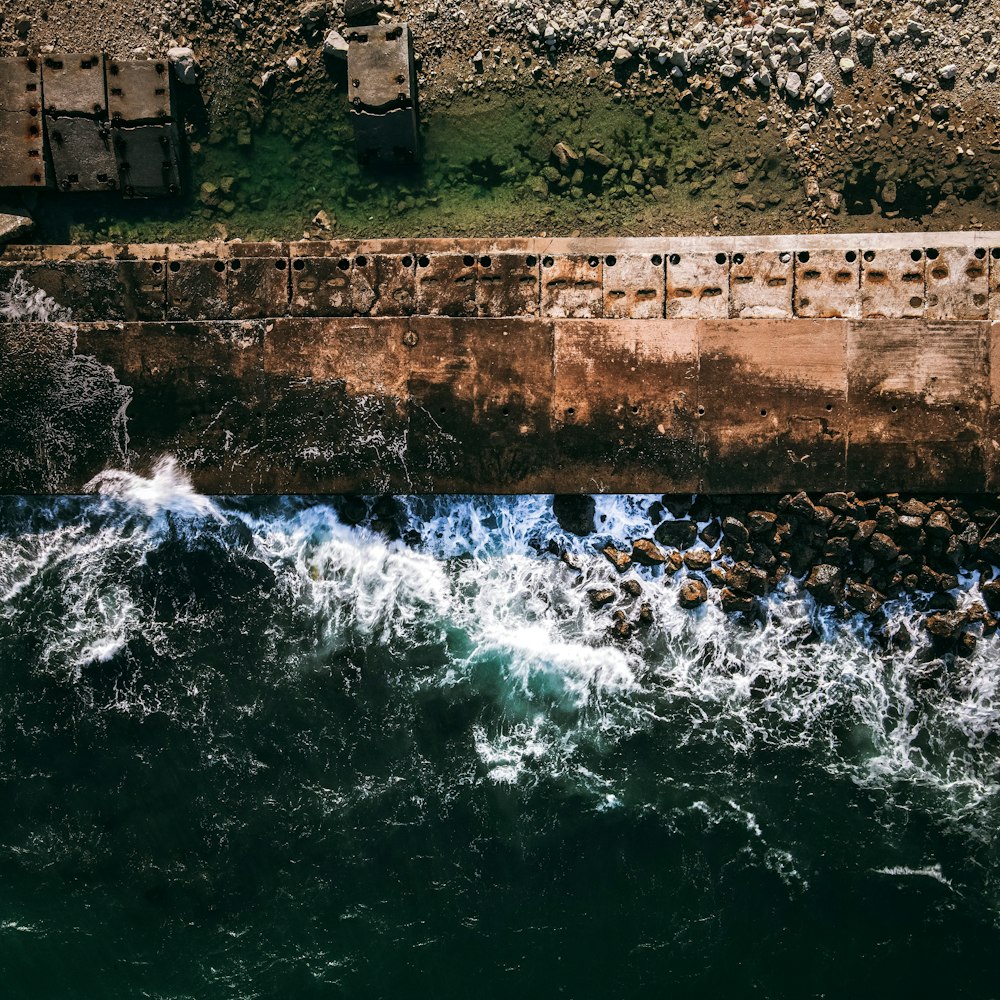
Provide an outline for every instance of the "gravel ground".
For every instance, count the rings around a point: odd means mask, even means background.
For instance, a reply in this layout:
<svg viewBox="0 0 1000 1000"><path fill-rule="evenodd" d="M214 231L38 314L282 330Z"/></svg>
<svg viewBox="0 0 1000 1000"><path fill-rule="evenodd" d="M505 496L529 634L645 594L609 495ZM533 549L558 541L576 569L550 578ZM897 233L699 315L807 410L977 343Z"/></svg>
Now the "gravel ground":
<svg viewBox="0 0 1000 1000"><path fill-rule="evenodd" d="M788 225L817 228L834 225L846 198L874 199L880 220L897 218L904 202L927 203L925 225L971 227L995 225L1000 189L997 183L1000 32L994 1L908 3L799 0L793 3L613 0L514 0L458 5L431 0L397 0L379 16L407 19L413 28L419 61L422 102L430 110L456 93L598 87L625 101L662 100L696 116L706 129L726 133L733 125L764 130L795 160L802 182L802 205ZM0 48L10 53L44 49L85 50L100 46L111 54L162 53L175 44L194 48L208 95L245 103L249 98L230 81L252 81L249 102L264 101L276 82L307 85L310 74L322 70L324 38L343 25L343 6L316 0L298 6L267 0L203 0L153 4L148 0L55 0L46 7L12 0L0 5ZM733 190L734 206L741 193L738 175Z"/></svg>

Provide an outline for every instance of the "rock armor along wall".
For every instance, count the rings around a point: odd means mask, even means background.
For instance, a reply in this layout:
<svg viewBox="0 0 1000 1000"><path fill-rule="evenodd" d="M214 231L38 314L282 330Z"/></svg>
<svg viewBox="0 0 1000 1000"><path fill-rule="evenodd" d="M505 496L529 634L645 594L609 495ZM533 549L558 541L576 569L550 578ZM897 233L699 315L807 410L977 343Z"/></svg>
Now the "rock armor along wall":
<svg viewBox="0 0 1000 1000"><path fill-rule="evenodd" d="M107 463L145 470L164 452L180 456L200 489L212 492L775 492L796 489L981 491L1000 489L1000 360L1000 232L751 238L446 240L6 248L0 257L0 490L74 492ZM51 446L50 424L60 427L60 447Z"/></svg>

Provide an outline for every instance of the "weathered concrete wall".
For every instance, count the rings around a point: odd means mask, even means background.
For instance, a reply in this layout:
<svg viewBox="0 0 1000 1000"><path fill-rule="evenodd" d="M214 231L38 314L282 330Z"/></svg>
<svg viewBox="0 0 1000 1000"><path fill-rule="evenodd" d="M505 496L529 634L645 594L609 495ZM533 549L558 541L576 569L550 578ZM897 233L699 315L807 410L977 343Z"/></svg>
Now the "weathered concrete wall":
<svg viewBox="0 0 1000 1000"><path fill-rule="evenodd" d="M0 450L0 490L76 490L106 463L145 469L164 451L181 456L201 489L214 492L557 492L648 491L772 492L797 488L980 491L1000 484L998 437L1000 320L1000 234L959 233L907 236L732 239L434 241L54 248L10 247L0 257L0 296L18 279L43 290L68 311L60 324L0 323L6 377L0 383L0 438L24 442L34 458L14 462ZM79 425L80 445L51 457L37 431L39 383L18 377L26 343L34 361L46 350L53 385L44 395L47 414L90 413ZM101 407L93 409L94 381L71 376L83 359L106 374ZM110 402L127 395L127 441ZM95 432L92 413L108 413L107 431Z"/></svg>

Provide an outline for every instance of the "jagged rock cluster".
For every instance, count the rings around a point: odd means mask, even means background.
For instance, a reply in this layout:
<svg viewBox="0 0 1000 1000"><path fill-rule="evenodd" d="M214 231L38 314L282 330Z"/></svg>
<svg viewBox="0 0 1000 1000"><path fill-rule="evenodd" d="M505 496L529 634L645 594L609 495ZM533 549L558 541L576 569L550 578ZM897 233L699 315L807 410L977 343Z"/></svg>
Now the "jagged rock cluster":
<svg viewBox="0 0 1000 1000"><path fill-rule="evenodd" d="M1000 603L1000 579L995 568L1000 561L1000 505L995 498L933 499L902 498L898 495L862 498L852 493L829 493L814 499L803 492L778 498L666 497L650 506L651 535L635 539L627 550L605 545L602 553L620 574L634 565L658 568L671 575L687 570L678 601L691 609L715 599L725 611L753 619L760 611L760 602L791 574L819 604L835 606L843 615L866 615L881 638L899 642L883 609L887 602L907 595L924 614L924 627L936 647L957 654L970 654L980 636L996 631ZM593 514L587 498L558 498L553 509L564 530L584 535L593 530ZM958 594L963 574L978 573L982 601L960 601ZM648 605L633 621L624 611L614 620L613 633L626 639L649 613ZM599 608L619 600L619 589L608 586L590 589L591 604ZM631 591L642 586L629 579L624 582L626 597L639 597Z"/></svg>

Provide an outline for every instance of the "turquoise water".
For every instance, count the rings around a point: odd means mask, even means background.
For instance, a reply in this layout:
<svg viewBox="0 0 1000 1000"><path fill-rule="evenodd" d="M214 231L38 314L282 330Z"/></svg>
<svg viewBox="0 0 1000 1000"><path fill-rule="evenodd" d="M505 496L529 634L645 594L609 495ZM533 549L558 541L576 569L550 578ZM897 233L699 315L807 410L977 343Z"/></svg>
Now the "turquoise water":
<svg viewBox="0 0 1000 1000"><path fill-rule="evenodd" d="M585 594L614 573L588 541L563 536L545 498L399 498L390 505L406 542L342 523L337 499L214 500L196 495L169 464L152 479L107 475L88 498L4 500L0 509L0 937L4 995L17 998L482 997L535 996L994 997L998 938L997 641L985 639L972 659L933 670L914 649L876 647L858 622L827 619L788 581L755 627L729 621L711 604L692 614L676 606L680 581L635 569L655 622L624 645L608 638L614 610L638 614L628 598L595 613ZM648 497L599 497L600 537L623 540L648 531ZM547 552L551 539L577 553L580 573ZM905 604L890 609L904 632L917 627Z"/></svg>

